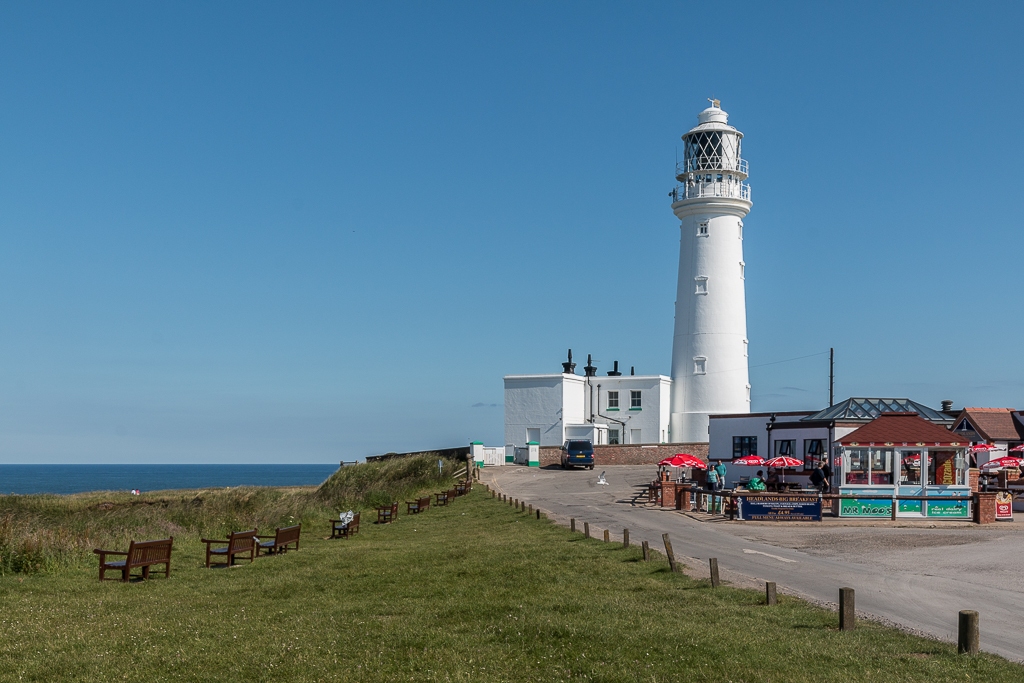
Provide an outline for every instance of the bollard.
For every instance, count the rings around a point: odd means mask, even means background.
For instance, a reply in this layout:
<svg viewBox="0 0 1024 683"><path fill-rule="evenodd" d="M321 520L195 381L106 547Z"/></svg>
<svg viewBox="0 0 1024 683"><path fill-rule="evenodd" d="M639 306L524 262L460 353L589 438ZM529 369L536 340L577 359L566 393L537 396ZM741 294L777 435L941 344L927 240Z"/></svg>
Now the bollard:
<svg viewBox="0 0 1024 683"><path fill-rule="evenodd" d="M958 635L958 654L975 655L979 654L979 612L971 610L963 610L959 612Z"/></svg>
<svg viewBox="0 0 1024 683"><path fill-rule="evenodd" d="M776 582L766 582L765 586L766 588L766 605L777 605L777 599Z"/></svg>
<svg viewBox="0 0 1024 683"><path fill-rule="evenodd" d="M584 532L585 538L589 539L591 537L590 535L590 531L589 522L584 522Z"/></svg>
<svg viewBox="0 0 1024 683"><path fill-rule="evenodd" d="M533 513L533 505L531 504L530 503L528 512L532 515Z"/></svg>
<svg viewBox="0 0 1024 683"><path fill-rule="evenodd" d="M710 579L712 588L716 588L720 586L720 581L718 563L717 558L709 558Z"/></svg>
<svg viewBox="0 0 1024 683"><path fill-rule="evenodd" d="M663 539L670 566L670 571L675 572L679 571L675 559L668 533L663 534Z"/></svg>
<svg viewBox="0 0 1024 683"><path fill-rule="evenodd" d="M628 548L630 544L629 541L629 529L624 527L623 532L623 548Z"/></svg>
<svg viewBox="0 0 1024 683"><path fill-rule="evenodd" d="M605 529L603 539L606 543L610 541L610 534L609 530Z"/></svg>
<svg viewBox="0 0 1024 683"><path fill-rule="evenodd" d="M496 492L492 490L491 492L492 498L495 498L496 494Z"/></svg>
<svg viewBox="0 0 1024 683"><path fill-rule="evenodd" d="M855 611L855 593L853 588L845 587L840 589L839 613L840 617L840 630L847 631L851 631L855 629L856 622Z"/></svg>
<svg viewBox="0 0 1024 683"><path fill-rule="evenodd" d="M539 521L541 518L541 510L538 508L536 511L536 517Z"/></svg>
<svg viewBox="0 0 1024 683"><path fill-rule="evenodd" d="M650 561L650 550L648 542L646 540L642 542L643 559L645 562Z"/></svg>
<svg viewBox="0 0 1024 683"><path fill-rule="evenodd" d="M576 522L575 518L571 518L570 521L570 528L571 532L575 533L576 529Z"/></svg>

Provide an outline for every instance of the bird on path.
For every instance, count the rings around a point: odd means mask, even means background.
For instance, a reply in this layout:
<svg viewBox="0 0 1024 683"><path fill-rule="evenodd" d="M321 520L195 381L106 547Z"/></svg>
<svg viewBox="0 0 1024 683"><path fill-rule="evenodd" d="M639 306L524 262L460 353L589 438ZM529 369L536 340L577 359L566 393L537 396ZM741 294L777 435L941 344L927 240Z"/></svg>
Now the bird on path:
<svg viewBox="0 0 1024 683"><path fill-rule="evenodd" d="M599 479L597 483L600 485L610 485L605 479L605 477L606 471L602 471L602 472L599 477Z"/></svg>

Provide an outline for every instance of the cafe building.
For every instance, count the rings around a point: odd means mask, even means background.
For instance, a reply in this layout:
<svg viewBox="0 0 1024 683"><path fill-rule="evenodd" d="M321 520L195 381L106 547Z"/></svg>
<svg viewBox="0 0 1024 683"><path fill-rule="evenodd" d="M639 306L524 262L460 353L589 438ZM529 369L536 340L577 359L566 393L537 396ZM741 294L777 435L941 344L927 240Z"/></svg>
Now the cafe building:
<svg viewBox="0 0 1024 683"><path fill-rule="evenodd" d="M839 494L858 497L839 501L839 515L846 517L891 517L893 496L916 496L928 499L898 501L897 518L970 518L968 502L943 500L951 496L970 496L971 490L968 474L967 443L957 433L923 418L917 412L887 412L836 440L834 444L836 474L839 478Z"/></svg>

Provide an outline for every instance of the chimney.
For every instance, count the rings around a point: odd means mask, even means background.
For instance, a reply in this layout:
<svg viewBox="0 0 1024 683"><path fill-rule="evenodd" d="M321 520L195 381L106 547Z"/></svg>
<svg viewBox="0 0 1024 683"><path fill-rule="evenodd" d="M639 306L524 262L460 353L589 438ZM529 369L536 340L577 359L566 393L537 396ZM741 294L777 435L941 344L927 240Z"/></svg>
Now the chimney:
<svg viewBox="0 0 1024 683"><path fill-rule="evenodd" d="M607 374L609 376L620 376L622 373L618 371L618 361L614 361L614 368L612 371L608 371Z"/></svg>
<svg viewBox="0 0 1024 683"><path fill-rule="evenodd" d="M635 367L631 366L631 370L630 374L631 376L635 375L634 368Z"/></svg>
<svg viewBox="0 0 1024 683"><path fill-rule="evenodd" d="M574 374L575 366L576 364L572 362L572 352L570 348L568 351L568 362L562 363L563 369L564 374Z"/></svg>
<svg viewBox="0 0 1024 683"><path fill-rule="evenodd" d="M592 377L596 375L596 367L592 365L591 354L588 354L588 363L584 368L585 372L585 376Z"/></svg>
<svg viewBox="0 0 1024 683"><path fill-rule="evenodd" d="M953 400L941 400L941 410L944 412L952 411L953 405Z"/></svg>

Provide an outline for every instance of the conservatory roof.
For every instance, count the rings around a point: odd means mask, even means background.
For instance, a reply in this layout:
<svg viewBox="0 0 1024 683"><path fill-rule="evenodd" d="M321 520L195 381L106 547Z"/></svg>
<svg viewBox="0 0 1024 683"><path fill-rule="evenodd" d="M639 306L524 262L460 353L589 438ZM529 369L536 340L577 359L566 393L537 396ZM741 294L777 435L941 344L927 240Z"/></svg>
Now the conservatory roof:
<svg viewBox="0 0 1024 683"><path fill-rule="evenodd" d="M909 412L916 413L922 418L933 423L947 425L952 424L953 418L938 411L906 398L850 398L842 402L836 404L802 419L802 421L830 421L835 420L857 422L868 422L885 413L905 413Z"/></svg>

